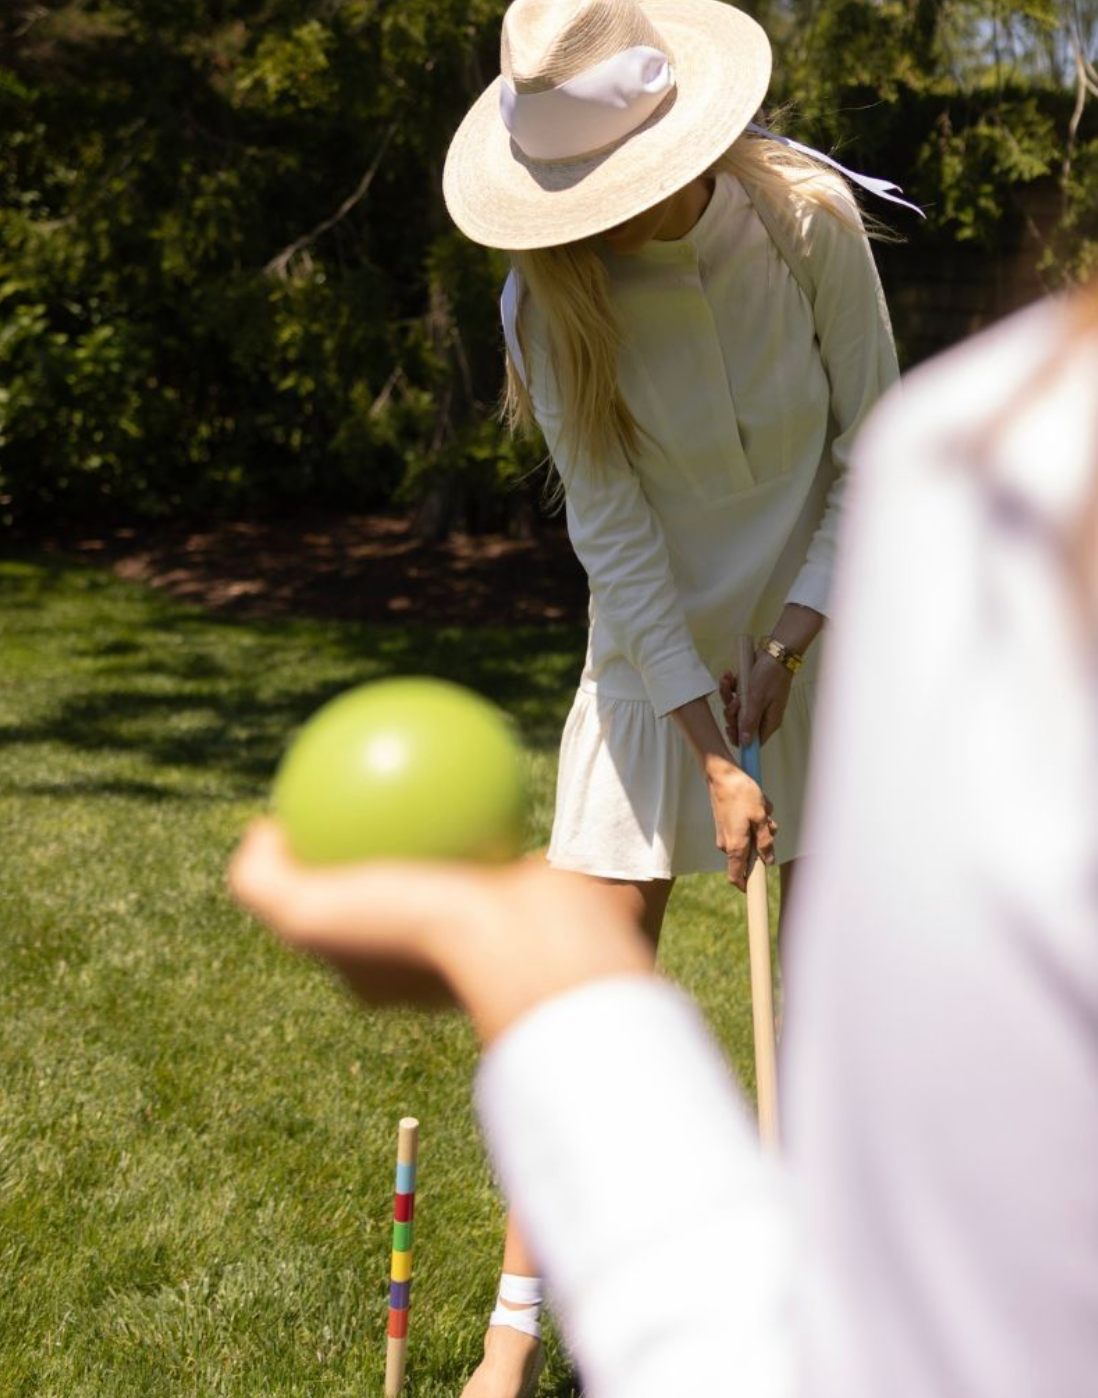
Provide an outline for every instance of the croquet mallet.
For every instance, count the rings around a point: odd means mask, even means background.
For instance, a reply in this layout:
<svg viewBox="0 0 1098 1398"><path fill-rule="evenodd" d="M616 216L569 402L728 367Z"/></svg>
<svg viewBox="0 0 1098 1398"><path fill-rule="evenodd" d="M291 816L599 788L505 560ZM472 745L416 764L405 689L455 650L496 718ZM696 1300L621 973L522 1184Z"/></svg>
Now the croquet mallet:
<svg viewBox="0 0 1098 1398"><path fill-rule="evenodd" d="M779 1142L775 1028L771 960L767 868L761 859L752 856L747 879L746 898L758 1112L760 1138L764 1144L776 1147ZM752 636L740 636L738 649L737 686L741 709L745 703L755 648ZM761 762L758 736L740 749L742 769L761 786Z"/></svg>

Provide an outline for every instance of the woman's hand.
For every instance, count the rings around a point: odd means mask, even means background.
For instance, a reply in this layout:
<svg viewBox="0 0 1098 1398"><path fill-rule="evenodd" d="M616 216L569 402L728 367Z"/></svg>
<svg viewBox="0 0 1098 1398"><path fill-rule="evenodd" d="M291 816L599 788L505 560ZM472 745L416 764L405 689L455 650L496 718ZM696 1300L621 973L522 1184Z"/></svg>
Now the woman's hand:
<svg viewBox="0 0 1098 1398"><path fill-rule="evenodd" d="M639 929L621 912L615 899L592 879L555 871L536 858L501 867L390 861L314 868L296 862L276 821L255 821L231 861L228 881L235 897L293 947L322 957L341 971L358 997L371 1004L409 1003L427 1007L458 1004L466 1008L485 1043L541 1001L599 976L651 973L651 953Z"/></svg>
<svg viewBox="0 0 1098 1398"><path fill-rule="evenodd" d="M420 879L417 866L393 862L315 867L297 862L278 823L266 818L251 824L230 862L227 881L236 900L262 920L290 947L320 956L344 972L358 996L374 1004L410 1003L425 1007L449 1006L454 1003L435 942L439 924L448 918L456 937L466 936L482 915L479 891L462 867L442 866Z"/></svg>
<svg viewBox="0 0 1098 1398"><path fill-rule="evenodd" d="M746 696L739 692L736 676L727 672L721 677L720 692L724 707L726 733L733 746L744 747L757 736L762 745L780 728L788 702L793 675L785 666L764 651L757 651L754 658ZM822 613L800 604L786 603L771 635L797 655L803 656L824 627L825 618Z"/></svg>
<svg viewBox="0 0 1098 1398"><path fill-rule="evenodd" d="M717 845L728 858L728 881L744 891L753 851L767 864L774 863L774 836L777 826L771 818L771 804L755 781L730 759L717 756L706 760L705 770L714 817Z"/></svg>
<svg viewBox="0 0 1098 1398"><path fill-rule="evenodd" d="M767 863L774 863L773 837L776 826L770 818L771 805L755 781L734 762L720 733L719 725L706 697L698 697L670 712L695 754L706 777L714 816L717 846L728 856L728 880L741 890L745 889L753 850Z"/></svg>
<svg viewBox="0 0 1098 1398"><path fill-rule="evenodd" d="M757 735L761 744L765 744L780 727L788 702L793 676L787 668L765 652L757 652L751 670L746 698L739 693L738 677L727 671L721 676L720 693L723 701L726 733L735 747L745 747Z"/></svg>

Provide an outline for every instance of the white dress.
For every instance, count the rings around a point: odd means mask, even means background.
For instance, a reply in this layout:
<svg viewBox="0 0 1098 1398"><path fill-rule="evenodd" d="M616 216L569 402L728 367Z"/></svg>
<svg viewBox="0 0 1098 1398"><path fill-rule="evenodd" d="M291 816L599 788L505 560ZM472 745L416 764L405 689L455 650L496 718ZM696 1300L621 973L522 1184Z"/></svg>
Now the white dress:
<svg viewBox="0 0 1098 1398"><path fill-rule="evenodd" d="M812 268L813 306L764 227L742 183L723 174L697 226L682 240L650 243L634 256L604 254L625 336L618 371L623 395L645 434L645 448L632 465L576 460L562 436L562 416L538 311L528 297L522 312L522 363L537 418L564 481L569 537L590 578L590 641L577 695L562 738L550 861L559 867L637 881L723 867L703 775L669 712L694 698L714 695L720 671L733 665L738 635L769 631L787 601L827 612L842 478L854 436L872 405L898 374L888 318L868 243L819 206L792 200L783 214ZM812 653L795 682L782 728L763 750L763 785L776 806L779 862L800 854L800 820L818 656ZM513 319L503 318L513 356L520 355Z"/></svg>

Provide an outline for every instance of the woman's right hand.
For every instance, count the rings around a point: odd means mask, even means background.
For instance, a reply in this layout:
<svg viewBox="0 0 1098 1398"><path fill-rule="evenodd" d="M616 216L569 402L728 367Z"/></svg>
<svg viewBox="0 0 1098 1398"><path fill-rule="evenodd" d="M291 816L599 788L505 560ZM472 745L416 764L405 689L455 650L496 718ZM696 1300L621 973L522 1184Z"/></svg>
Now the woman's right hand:
<svg viewBox="0 0 1098 1398"><path fill-rule="evenodd" d="M727 857L729 882L744 891L754 852L768 865L774 863L774 836L777 826L771 817L772 805L756 782L730 759L718 755L707 758L705 770L715 825L716 844Z"/></svg>
<svg viewBox="0 0 1098 1398"><path fill-rule="evenodd" d="M303 866L294 858L279 824L266 818L251 825L229 865L229 885L236 899L292 947L322 957L342 973L360 999L375 1005L402 1003L426 1007L457 1003L466 1009L485 1043L542 1001L598 977L651 973L651 953L645 938L608 890L589 877L553 870L536 857L494 867L455 863L369 862L321 868Z"/></svg>

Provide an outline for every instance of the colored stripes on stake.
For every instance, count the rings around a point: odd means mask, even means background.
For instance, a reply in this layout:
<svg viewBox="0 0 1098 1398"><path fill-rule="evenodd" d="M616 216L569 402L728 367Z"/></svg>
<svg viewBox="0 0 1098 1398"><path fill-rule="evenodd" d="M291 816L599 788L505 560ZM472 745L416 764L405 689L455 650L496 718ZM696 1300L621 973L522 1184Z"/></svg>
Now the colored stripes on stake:
<svg viewBox="0 0 1098 1398"><path fill-rule="evenodd" d="M400 1121L393 1214L394 1219L391 1263L385 1395L389 1398L397 1398L403 1382L406 1354L412 1266L413 1221L415 1208L416 1165L418 1149L418 1120L406 1118Z"/></svg>

